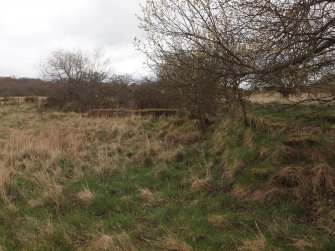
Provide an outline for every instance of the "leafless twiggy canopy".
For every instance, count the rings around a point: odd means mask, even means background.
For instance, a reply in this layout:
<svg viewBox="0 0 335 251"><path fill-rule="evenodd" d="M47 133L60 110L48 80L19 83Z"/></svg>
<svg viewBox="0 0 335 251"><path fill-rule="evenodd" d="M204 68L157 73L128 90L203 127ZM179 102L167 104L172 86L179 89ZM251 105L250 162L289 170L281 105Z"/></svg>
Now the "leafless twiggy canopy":
<svg viewBox="0 0 335 251"><path fill-rule="evenodd" d="M139 46L149 57L157 69L164 68L167 63L180 69L181 64L185 68L194 69L195 60L191 63L183 60L188 57L196 58L200 54L205 56L210 61L215 62L215 66L211 65L201 65L202 70L207 72L208 81L214 74L226 92L223 96L226 100L237 100L244 110L245 102L243 97L245 89L271 88L282 92L285 96L291 90L307 91L311 89L315 90L316 85L324 87L330 82L323 80L332 79L334 68L335 34L335 1L305 0L211 0L147 0L143 8L143 17L140 17L142 29L147 32L147 40ZM202 83L207 82L203 79L198 81ZM184 85L189 83L183 79Z"/></svg>
<svg viewBox="0 0 335 251"><path fill-rule="evenodd" d="M57 50L52 53L41 66L41 70L44 78L62 85L62 99L71 102L79 102L83 108L96 107L103 94L100 87L106 79L107 80L110 75L110 70L109 61L105 59L103 54L98 50L90 54L85 54L84 52L77 50L78 51Z"/></svg>

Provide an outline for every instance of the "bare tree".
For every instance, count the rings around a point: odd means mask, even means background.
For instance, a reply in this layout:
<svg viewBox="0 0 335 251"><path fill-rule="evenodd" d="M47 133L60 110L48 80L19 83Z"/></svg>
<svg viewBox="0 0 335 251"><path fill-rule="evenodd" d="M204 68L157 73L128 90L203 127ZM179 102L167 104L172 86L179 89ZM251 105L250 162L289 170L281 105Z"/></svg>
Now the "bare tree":
<svg viewBox="0 0 335 251"><path fill-rule="evenodd" d="M234 1L222 0L148 0L143 8L142 27L147 33L147 39L141 48L145 52L156 67L163 64L167 57L173 56L179 60L173 62L181 62L180 53L192 55L201 53L211 60L216 62L215 68L207 68L208 76L211 76L210 72L221 75L221 82L225 88L224 100L237 101L242 109L245 124L248 125L246 113L245 89L257 89L270 86L274 89L280 91L285 95L292 90L311 88L314 83L320 83L320 79L334 72L334 20L335 16L334 7L334 1L304 0L238 0ZM191 71L193 66L183 65Z"/></svg>
<svg viewBox="0 0 335 251"><path fill-rule="evenodd" d="M45 79L61 85L61 96L58 96L59 102L65 103L69 103L71 102L77 104L76 110L84 110L99 106L99 102L103 100L102 96L104 95L102 86L104 81L108 79L110 72L109 61L105 59L103 54L98 50L93 53L88 53L86 54L81 51L57 50L52 53L41 66L42 73Z"/></svg>
<svg viewBox="0 0 335 251"><path fill-rule="evenodd" d="M320 81L331 76L335 69L335 1L305 0L249 0L241 2L240 6L243 11L243 24L250 34L254 34L250 43L254 43L255 52L258 60L256 65L258 77L262 84L271 85L280 90L287 96L290 91L301 90L308 93L310 89L315 89L314 84L327 86L327 81ZM335 99L331 96L323 100L320 97L320 101L330 101Z"/></svg>
<svg viewBox="0 0 335 251"><path fill-rule="evenodd" d="M184 79L184 84L193 85L193 90L198 89L203 93L209 93L213 90L216 94L220 94L222 98L217 98L217 95L209 95L206 102L208 106L211 101L214 105L217 100L237 103L241 108L245 124L248 124L244 93L241 89L251 85L246 85L250 78L254 78L256 70L256 57L253 46L248 44L248 36L241 25L240 17L235 15L237 5L228 1L208 0L188 0L156 1L148 0L143 9L142 28L149 34L142 49L154 63L156 67L164 64L167 58L174 58L169 64L173 64L179 68L184 67L183 72L189 71L190 76ZM187 99L195 104L201 102L200 96L198 99ZM198 55L202 55L203 60L200 65ZM220 92L215 91L220 85Z"/></svg>

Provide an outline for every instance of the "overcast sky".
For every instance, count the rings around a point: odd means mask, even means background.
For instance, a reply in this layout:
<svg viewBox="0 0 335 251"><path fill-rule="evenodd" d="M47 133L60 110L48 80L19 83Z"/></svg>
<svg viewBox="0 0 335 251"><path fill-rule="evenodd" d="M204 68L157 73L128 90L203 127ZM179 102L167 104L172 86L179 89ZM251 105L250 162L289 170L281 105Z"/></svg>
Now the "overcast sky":
<svg viewBox="0 0 335 251"><path fill-rule="evenodd" d="M90 50L98 48L103 49L111 61L114 72L120 74L131 74L137 77L147 75L149 71L144 65L145 59L141 52L137 51L132 43L135 37L141 38L144 34L138 27L139 23L135 15L140 13L139 4L146 0L0 0L0 76L40 77L38 64L54 50L59 48Z"/></svg>

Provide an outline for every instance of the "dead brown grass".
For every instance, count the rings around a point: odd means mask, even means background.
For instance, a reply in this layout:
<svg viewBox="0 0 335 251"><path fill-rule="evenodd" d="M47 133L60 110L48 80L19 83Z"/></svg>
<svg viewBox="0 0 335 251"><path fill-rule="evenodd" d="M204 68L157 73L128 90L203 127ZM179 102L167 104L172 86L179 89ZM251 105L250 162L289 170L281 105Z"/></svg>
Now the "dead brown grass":
<svg viewBox="0 0 335 251"><path fill-rule="evenodd" d="M43 227L41 228L42 234L49 236L54 234L54 227L51 219L47 219Z"/></svg>
<svg viewBox="0 0 335 251"><path fill-rule="evenodd" d="M220 230L230 228L232 226L231 222L224 217L225 216L219 215L213 215L208 217L208 221L212 224L214 228Z"/></svg>
<svg viewBox="0 0 335 251"><path fill-rule="evenodd" d="M299 161L304 158L303 152L299 149L294 148L282 145L281 145L274 151L271 157L272 161L276 163L280 162L283 159L290 161L295 162Z"/></svg>
<svg viewBox="0 0 335 251"><path fill-rule="evenodd" d="M80 204L86 205L90 204L94 197L94 195L87 186L83 190L76 194L76 198Z"/></svg>
<svg viewBox="0 0 335 251"><path fill-rule="evenodd" d="M293 242L292 246L297 249L300 250L304 250L314 248L314 245L312 241L308 239L300 238L294 238L292 240Z"/></svg>
<svg viewBox="0 0 335 251"><path fill-rule="evenodd" d="M187 244L179 239L178 239L177 235L171 232L169 232L166 236L155 242L155 245L159 248L165 250L184 251L191 251L193 250L192 247Z"/></svg>
<svg viewBox="0 0 335 251"><path fill-rule="evenodd" d="M298 147L313 146L318 144L319 142L319 140L317 136L308 134L300 133L293 133L287 137L283 143L287 146L294 146Z"/></svg>
<svg viewBox="0 0 335 251"><path fill-rule="evenodd" d="M270 121L266 120L266 119L253 116L249 116L248 121L249 119L250 126L255 129L260 130L267 132L271 132L279 130L287 130L289 129L287 125L276 122L277 123Z"/></svg>
<svg viewBox="0 0 335 251"><path fill-rule="evenodd" d="M278 147L271 155L271 159L276 163L286 162L288 161L296 163L308 161L310 164L314 164L328 162L332 162L335 156L334 148L334 144L330 144L326 147L321 144L319 138L313 135L305 135L304 133L300 134L294 133L296 134L291 135L285 140L283 144ZM333 137L330 134L329 137Z"/></svg>
<svg viewBox="0 0 335 251"><path fill-rule="evenodd" d="M324 214L324 216L319 218L317 222L317 223L319 227L320 228L324 230L328 233L333 236L335 236L335 212L333 209L326 214Z"/></svg>
<svg viewBox="0 0 335 251"><path fill-rule="evenodd" d="M315 193L319 188L324 188L329 191L335 191L335 170L327 164L323 163L315 166L311 168L309 167L287 167L279 170L272 178L272 182L278 185L283 187L294 188L298 188L306 192L312 189Z"/></svg>
<svg viewBox="0 0 335 251"><path fill-rule="evenodd" d="M252 150L255 146L254 142L253 141L252 134L250 129L246 129L244 132L243 139L243 143L245 148Z"/></svg>
<svg viewBox="0 0 335 251"><path fill-rule="evenodd" d="M196 131L191 131L180 133L174 131L170 131L166 133L165 140L170 146L189 145L196 143L200 141L202 137L201 133L199 131L195 130Z"/></svg>
<svg viewBox="0 0 335 251"><path fill-rule="evenodd" d="M224 169L223 174L223 179L224 177L227 181L232 183L235 179L235 175L237 171L241 171L245 169L246 167L245 163L241 160L238 160L236 161L232 164L231 165L227 163L227 157L229 153L230 152L226 151L222 158L222 164Z"/></svg>
<svg viewBox="0 0 335 251"><path fill-rule="evenodd" d="M147 188L141 188L143 189L139 189L138 192L139 194L142 198L143 199L148 202L153 202L157 199L156 195Z"/></svg>
<svg viewBox="0 0 335 251"><path fill-rule="evenodd" d="M212 180L211 176L210 175L206 175L205 177L200 178L193 175L191 178L191 192L202 192L206 191Z"/></svg>
<svg viewBox="0 0 335 251"><path fill-rule="evenodd" d="M10 168L8 169L6 168L2 165L0 165L0 197L2 200L6 202L8 200L7 195L7 188L11 181L11 174L12 172Z"/></svg>
<svg viewBox="0 0 335 251"><path fill-rule="evenodd" d="M241 243L243 244L238 247L238 250L245 251L263 251L268 250L267 245L267 241L264 235L260 234L254 239L249 240L245 240Z"/></svg>
<svg viewBox="0 0 335 251"><path fill-rule="evenodd" d="M102 251L135 251L137 250L135 246L133 244L131 238L125 233L121 233L123 234L113 235L114 236L107 235L103 235L99 238L93 241L90 246L87 250Z"/></svg>
<svg viewBox="0 0 335 251"><path fill-rule="evenodd" d="M249 99L252 103L264 104L271 103L288 103L288 101L284 98L283 98L281 94L277 93L267 92L269 93L257 93L250 96Z"/></svg>
<svg viewBox="0 0 335 251"><path fill-rule="evenodd" d="M160 127L160 130L165 130L170 129L184 125L188 125L196 122L188 119L183 119L179 117L169 117L166 122Z"/></svg>
<svg viewBox="0 0 335 251"><path fill-rule="evenodd" d="M228 155L224 153L228 150L226 146L226 140L229 136L229 132L236 124L237 123L233 121L228 119L226 119L217 124L221 127L214 131L212 138L212 148L211 150L213 154L218 154L223 153L226 155Z"/></svg>
<svg viewBox="0 0 335 251"><path fill-rule="evenodd" d="M329 191L335 191L335 168L333 168L329 165L325 163L316 166L312 168L311 173L312 173L311 180L312 186L315 192L318 188L322 187L326 188Z"/></svg>
<svg viewBox="0 0 335 251"><path fill-rule="evenodd" d="M158 154L158 158L164 161L171 161L175 160L179 152L180 153L184 147L180 146L175 148L170 148L162 149Z"/></svg>
<svg viewBox="0 0 335 251"><path fill-rule="evenodd" d="M181 143L184 145L191 145L196 143L200 141L202 136L200 132L196 130L188 133L184 133L180 135Z"/></svg>
<svg viewBox="0 0 335 251"><path fill-rule="evenodd" d="M285 104L289 104L293 102L297 102L308 99L309 98L309 94L307 93L303 93L295 95L290 95L288 99L284 98L280 93L272 92L265 92L261 93L256 93L250 96L249 99L252 103L262 104L275 103ZM311 97L315 98L319 97L319 98L323 97L327 97L330 95L322 92L315 95L311 95ZM311 101L306 103L307 104L316 103Z"/></svg>
<svg viewBox="0 0 335 251"><path fill-rule="evenodd" d="M161 143L158 142L154 140L145 132L142 132L130 140L129 141L129 147L134 148L135 154L129 158L131 163L138 167L146 167L151 166L154 164L154 160L158 158L161 154L165 152L165 153L169 151L168 149L164 149ZM141 145L138 143L142 141ZM133 147L136 146L136 148Z"/></svg>
<svg viewBox="0 0 335 251"><path fill-rule="evenodd" d="M28 207L32 209L38 207L42 206L44 205L44 201L40 198L36 199L32 199L27 202Z"/></svg>
<svg viewBox="0 0 335 251"><path fill-rule="evenodd" d="M46 171L39 171L37 172L32 174L32 175L35 179L40 185L40 186L44 188L44 191L42 195L42 201L49 201L55 204L57 208L59 208L63 201L63 186L56 181L55 178ZM35 201L31 201L31 206L33 206ZM40 204L37 200L35 203Z"/></svg>
<svg viewBox="0 0 335 251"><path fill-rule="evenodd" d="M286 167L281 169L280 169L277 173L272 179L273 182L283 187L301 187L306 188L309 184L309 182L306 176L306 169L302 167Z"/></svg>
<svg viewBox="0 0 335 251"><path fill-rule="evenodd" d="M268 157L270 153L269 149L264 147L265 148L262 148L259 152L258 156L257 157L259 160L263 160Z"/></svg>
<svg viewBox="0 0 335 251"><path fill-rule="evenodd" d="M34 111L27 110L26 112L14 113L9 112L11 107L2 107L2 112L6 113L6 119L2 121L0 130L6 133L6 137L0 139L0 183L0 198L7 203L8 207L15 208L15 203L13 204L8 197L7 191L14 176L21 176L30 181L35 182L44 190L34 199L28 200L28 207L32 208L42 206L48 201L54 203L58 209L63 201L63 188L61 184L66 180L80 177L89 168L96 172L99 176L104 177L112 174L118 165L120 170L128 162L127 151L135 152L139 149L143 149L142 142L147 142L143 151L145 155L141 162L147 161L146 156L150 157L159 155L162 151L169 152L168 148L163 150L157 142L151 139L144 133L138 133L138 128L150 118L115 118L111 119L103 118L90 119L74 113L67 114L55 112L42 113L37 116ZM76 199L85 205L93 198L89 190L85 189L76 195ZM106 132L106 139L96 136L99 131ZM62 167L60 163L65 161L66 168Z"/></svg>
<svg viewBox="0 0 335 251"><path fill-rule="evenodd" d="M261 168L256 168L258 169L254 169L252 172L253 176L255 177L264 179L269 177L271 172L267 169Z"/></svg>
<svg viewBox="0 0 335 251"><path fill-rule="evenodd" d="M249 188L238 185L234 185L234 186L231 192L232 196L242 201L249 202L262 202L266 200L270 199L277 195L281 192L279 188L274 187L262 188Z"/></svg>

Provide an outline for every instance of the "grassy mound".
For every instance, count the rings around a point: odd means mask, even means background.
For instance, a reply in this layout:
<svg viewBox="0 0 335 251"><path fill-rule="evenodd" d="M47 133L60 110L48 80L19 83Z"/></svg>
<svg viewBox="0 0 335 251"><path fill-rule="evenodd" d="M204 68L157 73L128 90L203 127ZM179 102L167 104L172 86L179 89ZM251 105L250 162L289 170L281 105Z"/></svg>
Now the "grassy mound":
<svg viewBox="0 0 335 251"><path fill-rule="evenodd" d="M90 118L70 113L37 113L29 106L16 107L1 107L0 112L0 231L1 245L4 250L241 250L335 250L334 207L334 125L332 119L324 119L334 116L333 111L323 110L319 107L299 107L284 113L276 113L270 106L255 106L252 111L253 127L247 130L239 122L223 118L215 124L207 135L199 134L195 121L173 117L163 118L152 118L140 117Z"/></svg>

